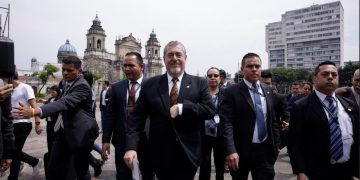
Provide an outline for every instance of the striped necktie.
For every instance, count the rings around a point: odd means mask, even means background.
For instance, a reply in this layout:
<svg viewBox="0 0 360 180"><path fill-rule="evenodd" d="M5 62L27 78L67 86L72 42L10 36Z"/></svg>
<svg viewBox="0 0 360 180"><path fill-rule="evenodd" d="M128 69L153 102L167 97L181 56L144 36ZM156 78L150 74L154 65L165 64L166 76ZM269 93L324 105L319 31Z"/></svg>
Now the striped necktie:
<svg viewBox="0 0 360 180"><path fill-rule="evenodd" d="M170 107L171 107L176 104L177 104L177 100L179 95L178 92L178 88L177 84L178 78L173 78L172 80L173 84L172 88L170 92Z"/></svg>
<svg viewBox="0 0 360 180"><path fill-rule="evenodd" d="M330 155L332 159L336 161L340 159L343 155L343 144L342 140L341 129L340 130L337 114L337 109L335 101L333 97L329 96L328 95L325 99L329 102L328 108L327 108L329 113L329 117L328 121L330 126Z"/></svg>

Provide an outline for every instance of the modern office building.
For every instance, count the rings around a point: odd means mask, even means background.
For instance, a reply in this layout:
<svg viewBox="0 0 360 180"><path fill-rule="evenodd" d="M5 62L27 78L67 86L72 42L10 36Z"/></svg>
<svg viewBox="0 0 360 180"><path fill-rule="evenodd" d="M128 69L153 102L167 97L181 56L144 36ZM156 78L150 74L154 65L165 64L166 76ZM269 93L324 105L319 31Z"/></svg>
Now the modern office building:
<svg viewBox="0 0 360 180"><path fill-rule="evenodd" d="M282 16L282 21L270 23L266 27L266 51L268 52L269 68L283 67L297 69L307 69L312 70L321 62L328 60L333 61L338 67L344 65L343 53L344 45L343 46L344 34L344 11L341 3L339 1L318 5L314 5L304 8L285 12Z"/></svg>

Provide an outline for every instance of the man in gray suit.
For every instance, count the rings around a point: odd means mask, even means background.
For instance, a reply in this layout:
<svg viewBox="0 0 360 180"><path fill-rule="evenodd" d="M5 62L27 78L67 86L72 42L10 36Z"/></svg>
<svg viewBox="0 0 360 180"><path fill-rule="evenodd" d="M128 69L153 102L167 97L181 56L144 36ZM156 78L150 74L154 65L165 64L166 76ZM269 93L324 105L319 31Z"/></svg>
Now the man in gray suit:
<svg viewBox="0 0 360 180"><path fill-rule="evenodd" d="M72 157L74 158L74 165L77 177L78 180L86 179L90 179L88 172L89 163L88 158L95 139L97 138L99 129L93 114L92 113L92 93L89 85L80 73L82 72L80 59L74 56L71 56L63 60L62 69L63 77L65 84L62 92L58 100L35 109L26 107L21 107L13 109L13 115L20 117L33 117L35 116L46 117L53 113L60 113L54 128L55 134L55 138L53 145L48 168L49 168L50 179L57 179L61 180L66 179L69 165Z"/></svg>

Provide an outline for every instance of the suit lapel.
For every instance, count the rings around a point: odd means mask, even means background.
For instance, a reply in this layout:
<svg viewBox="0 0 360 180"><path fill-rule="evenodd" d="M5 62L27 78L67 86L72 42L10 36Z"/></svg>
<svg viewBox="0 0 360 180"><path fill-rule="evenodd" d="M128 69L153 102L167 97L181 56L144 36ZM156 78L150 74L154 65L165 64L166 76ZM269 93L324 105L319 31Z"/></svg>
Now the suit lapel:
<svg viewBox="0 0 360 180"><path fill-rule="evenodd" d="M317 114L322 121L328 125L329 125L327 117L325 111L323 107L323 103L322 105L321 101L316 94L314 90L309 96L310 96L309 102L309 106L311 106L314 108L309 108L315 113L313 114Z"/></svg>
<svg viewBox="0 0 360 180"><path fill-rule="evenodd" d="M120 91L119 91L122 103L126 106L127 106L127 96L128 84L128 80L126 80L121 84L120 89Z"/></svg>
<svg viewBox="0 0 360 180"><path fill-rule="evenodd" d="M260 83L260 87L261 87L264 94L266 100L267 116L268 119L272 119L270 118L271 113L269 112L273 112L271 110L271 105L273 100L272 97L274 96L270 96L270 90L269 88L264 86Z"/></svg>
<svg viewBox="0 0 360 180"><path fill-rule="evenodd" d="M168 92L169 90L167 76L166 74L165 74L160 77L159 82L157 89L159 94L161 98L161 100L165 109L169 109L170 107L169 92ZM165 111L168 112L170 111Z"/></svg>
<svg viewBox="0 0 360 180"><path fill-rule="evenodd" d="M191 80L190 76L185 73L184 74L182 80L181 79L181 84L179 93L178 102L183 102L185 96L186 98L187 96L188 95L191 84L192 83Z"/></svg>
<svg viewBox="0 0 360 180"><path fill-rule="evenodd" d="M245 98L248 104L250 105L254 112L256 112L255 109L252 99L247 86L243 80L240 84L240 90L242 95L246 97Z"/></svg>
<svg viewBox="0 0 360 180"><path fill-rule="evenodd" d="M339 100L341 105L342 105L344 109L350 117L353 125L356 124L358 123L353 122L358 118L356 117L355 117L353 112L355 112L355 108L356 107L352 106L341 97L336 95L337 99ZM354 103L356 103L355 101Z"/></svg>

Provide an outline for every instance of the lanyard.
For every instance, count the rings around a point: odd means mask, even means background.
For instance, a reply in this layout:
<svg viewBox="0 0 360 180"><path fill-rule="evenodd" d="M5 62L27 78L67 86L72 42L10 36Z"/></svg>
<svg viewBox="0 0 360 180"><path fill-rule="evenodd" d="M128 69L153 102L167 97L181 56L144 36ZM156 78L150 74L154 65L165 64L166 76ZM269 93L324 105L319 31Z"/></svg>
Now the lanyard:
<svg viewBox="0 0 360 180"><path fill-rule="evenodd" d="M326 111L328 112L329 116L330 116L335 119L336 118L338 117L338 103L336 99L334 98L335 103L336 105L336 109L334 114L332 113L331 112L327 106L325 105L323 101L321 101L322 104ZM329 104L330 106L330 103Z"/></svg>
<svg viewBox="0 0 360 180"><path fill-rule="evenodd" d="M214 102L216 114L218 114L218 99L219 93L216 93L216 94L212 96L213 104Z"/></svg>

